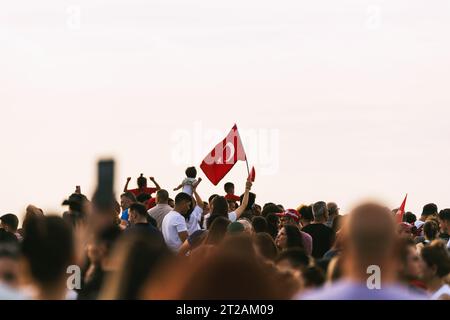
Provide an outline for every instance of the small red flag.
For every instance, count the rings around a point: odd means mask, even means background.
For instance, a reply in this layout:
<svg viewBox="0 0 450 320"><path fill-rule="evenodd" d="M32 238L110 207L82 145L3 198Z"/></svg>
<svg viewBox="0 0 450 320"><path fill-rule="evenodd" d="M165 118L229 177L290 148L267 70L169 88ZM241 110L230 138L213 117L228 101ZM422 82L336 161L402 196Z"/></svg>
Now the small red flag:
<svg viewBox="0 0 450 320"><path fill-rule="evenodd" d="M405 197L405 198L398 211L397 212L397 221L398 223L402 223L404 214L405 212L406 203L408 195L407 193Z"/></svg>
<svg viewBox="0 0 450 320"><path fill-rule="evenodd" d="M253 166L249 176L248 179L249 181L254 182L255 182L256 174L254 166Z"/></svg>
<svg viewBox="0 0 450 320"><path fill-rule="evenodd" d="M206 157L203 161L200 167L210 181L216 186L234 166L239 160L244 161L246 160L246 156L236 124L235 124L225 139L218 144L216 146Z"/></svg>

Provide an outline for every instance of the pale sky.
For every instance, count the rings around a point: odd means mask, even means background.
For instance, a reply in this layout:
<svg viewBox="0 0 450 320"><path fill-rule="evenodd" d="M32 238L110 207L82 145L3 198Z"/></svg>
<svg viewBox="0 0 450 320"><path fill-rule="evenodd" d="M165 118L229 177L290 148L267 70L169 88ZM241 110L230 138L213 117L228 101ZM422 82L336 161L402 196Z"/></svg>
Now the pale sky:
<svg viewBox="0 0 450 320"><path fill-rule="evenodd" d="M87 195L92 194L96 176L96 159L113 155L118 162L116 191L119 195L127 176L135 178L141 173L155 176L162 186L170 190L182 181L186 165L199 165L203 157L237 123L252 166L256 166L257 176L254 191L260 204L271 201L291 207L320 200L337 201L344 213L361 199L376 198L393 207L399 206L405 194L410 193L407 209L419 214L424 203L436 202L439 208L450 207L450 41L450 0L392 0L388 1L336 0L297 1L237 0L220 1L206 0L73 0L14 0L0 3L0 140L3 153L0 169L0 214L12 212L21 216L27 204L31 203L59 214L62 210L61 203L79 184ZM246 176L245 163L239 163L225 180L235 181L240 193ZM213 192L222 192L223 183L216 189L207 180L199 189L206 199Z"/></svg>

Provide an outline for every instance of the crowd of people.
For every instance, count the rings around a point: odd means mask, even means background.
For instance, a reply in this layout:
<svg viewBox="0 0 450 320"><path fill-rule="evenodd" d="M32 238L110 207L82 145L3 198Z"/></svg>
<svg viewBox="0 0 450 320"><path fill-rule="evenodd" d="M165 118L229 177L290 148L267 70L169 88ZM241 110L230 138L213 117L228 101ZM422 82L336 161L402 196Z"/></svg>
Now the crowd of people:
<svg viewBox="0 0 450 320"><path fill-rule="evenodd" d="M69 208L61 215L49 214L35 206L29 205L20 229L18 216L11 214L0 215L0 299L78 300L123 300L146 299L155 300L236 299L281 299L348 300L357 299L450 300L450 209L439 210L435 204L426 204L418 219L415 214L406 211L400 224L396 220L398 212L376 203L363 203L344 215L336 203L320 201L291 208L272 202L259 205L250 180L246 181L245 190L236 194L234 183L225 183L223 194L204 195L201 191L201 182L194 167L189 167L180 185L172 189L174 198L151 177L154 187L147 187L148 180L142 173L137 180L137 189L129 189L130 177L119 200L105 206L83 195L79 187L62 203Z"/></svg>

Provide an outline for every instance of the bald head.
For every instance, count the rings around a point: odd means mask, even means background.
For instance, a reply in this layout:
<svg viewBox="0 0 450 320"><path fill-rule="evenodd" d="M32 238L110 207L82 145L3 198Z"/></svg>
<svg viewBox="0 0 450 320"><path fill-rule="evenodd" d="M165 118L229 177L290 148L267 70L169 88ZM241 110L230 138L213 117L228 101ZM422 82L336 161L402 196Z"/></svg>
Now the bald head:
<svg viewBox="0 0 450 320"><path fill-rule="evenodd" d="M344 251L351 266L349 271L354 273L365 274L368 266L373 265L383 266L384 272L396 270L385 270L387 269L393 269L392 265L386 267L386 263L390 264L396 262L392 258L395 254L397 247L397 238L395 221L390 212L387 208L374 203L366 203L357 207L351 212L345 225L343 237L345 249Z"/></svg>

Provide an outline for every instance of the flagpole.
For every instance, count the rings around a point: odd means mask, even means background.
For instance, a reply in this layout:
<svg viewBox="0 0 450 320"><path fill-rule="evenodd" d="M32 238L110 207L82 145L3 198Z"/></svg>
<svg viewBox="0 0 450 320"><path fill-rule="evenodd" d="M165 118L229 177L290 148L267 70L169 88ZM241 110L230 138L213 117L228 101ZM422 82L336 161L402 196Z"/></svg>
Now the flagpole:
<svg viewBox="0 0 450 320"><path fill-rule="evenodd" d="M246 164L249 177L250 175L249 164L248 163L247 156L246 159Z"/></svg>

